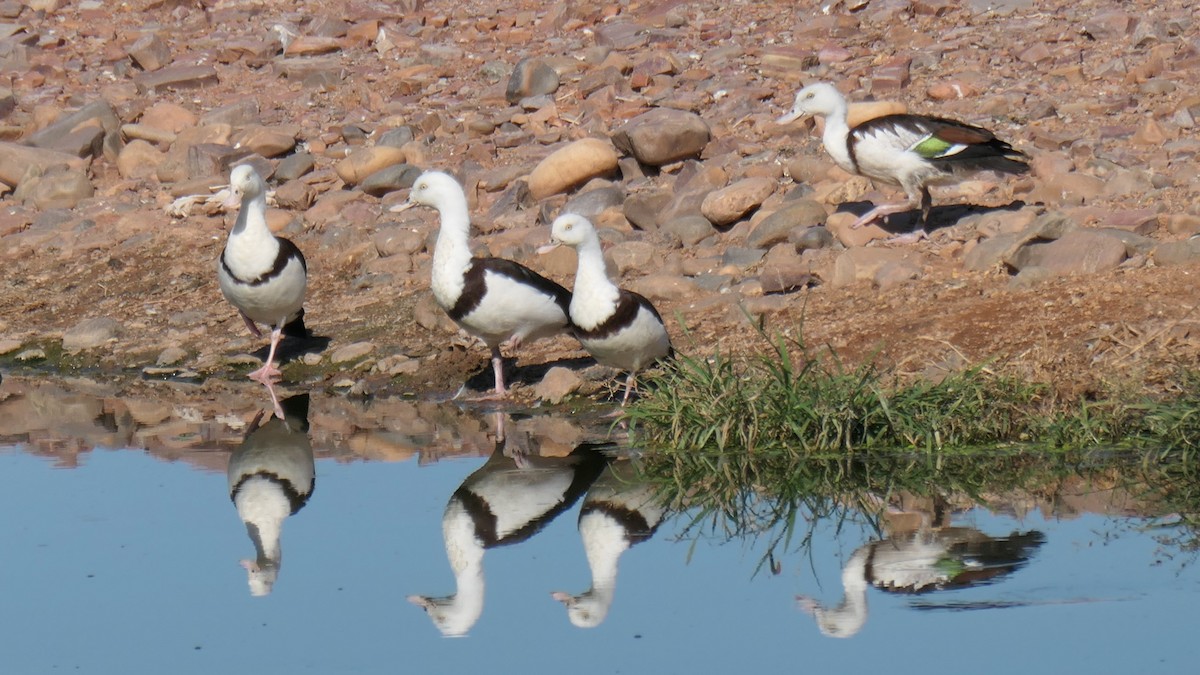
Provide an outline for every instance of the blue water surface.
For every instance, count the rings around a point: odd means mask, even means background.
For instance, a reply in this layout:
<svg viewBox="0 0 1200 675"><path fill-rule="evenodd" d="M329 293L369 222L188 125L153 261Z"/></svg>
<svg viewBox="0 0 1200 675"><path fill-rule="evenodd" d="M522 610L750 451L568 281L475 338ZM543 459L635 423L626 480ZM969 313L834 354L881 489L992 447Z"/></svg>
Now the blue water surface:
<svg viewBox="0 0 1200 675"><path fill-rule="evenodd" d="M1200 574L1192 554L1158 543L1172 528L1147 531L1138 520L1086 514L1072 520L1048 520L1035 513L1020 520L975 508L954 521L993 535L1036 530L1046 537L1025 565L991 584L916 595L866 590L866 619L848 639L828 638L795 599L805 594L832 608L843 596L842 567L873 534L865 527L817 523L811 548L778 555L778 573L759 568L763 541L678 538L688 515L676 515L621 557L614 602L605 622L593 629L576 628L551 591L583 592L591 580L577 525L578 504L525 542L486 551L486 599L482 615L465 638L444 638L407 595L448 595L456 587L443 544L442 515L449 496L484 460L446 460L431 464L317 461L316 489L307 505L283 524L281 570L271 595L252 598L239 560L254 555L246 530L229 498L226 476L130 450L94 450L69 470L10 446L0 450L0 531L4 560L0 582L0 664L4 673L686 673L762 672L1195 673L1200 644L1188 637L1200 610Z"/></svg>

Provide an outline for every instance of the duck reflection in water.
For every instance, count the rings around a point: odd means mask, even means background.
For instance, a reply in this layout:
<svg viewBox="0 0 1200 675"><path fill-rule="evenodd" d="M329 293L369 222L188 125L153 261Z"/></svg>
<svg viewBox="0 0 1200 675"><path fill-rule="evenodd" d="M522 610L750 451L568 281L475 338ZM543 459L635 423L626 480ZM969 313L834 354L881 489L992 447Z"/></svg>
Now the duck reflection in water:
<svg viewBox="0 0 1200 675"><path fill-rule="evenodd" d="M814 617L821 632L829 637L848 638L860 631L868 617L867 589L872 586L884 592L914 594L963 588L991 583L1023 567L1044 541L1044 535L1039 531L1014 532L1006 536L993 537L971 527L951 526L947 523L931 526L924 514L894 511L883 517L891 536L865 544L853 553L842 569L843 599L839 605L828 608L809 596L797 596L799 607ZM937 507L934 518L941 521L943 510ZM914 515L918 525L912 525Z"/></svg>
<svg viewBox="0 0 1200 675"><path fill-rule="evenodd" d="M313 450L308 435L309 394L303 394L288 398L275 405L282 415L273 415L263 424L264 411L260 411L251 423L240 447L231 455L227 471L229 492L256 550L256 558L240 561L247 572L250 591L253 596L262 596L270 593L278 575L281 563L281 529L286 518L300 510L311 496L315 481Z"/></svg>
<svg viewBox="0 0 1200 675"><path fill-rule="evenodd" d="M662 520L666 510L661 500L657 498L653 486L646 482L637 480L635 463L631 459L612 462L587 493L579 515L578 528L584 546L592 579L591 587L579 596L560 591L552 593L552 597L566 605L569 619L576 627L589 628L600 625L605 619L613 601L620 556L629 548L650 538Z"/></svg>
<svg viewBox="0 0 1200 675"><path fill-rule="evenodd" d="M483 562L485 550L520 543L535 535L560 514L570 509L602 472L609 460L599 445L582 444L565 457L539 457L532 437L522 434L510 439L505 435L505 418L497 412L495 450L483 465L467 477L451 497L444 512L442 524L445 549L456 583L456 593L442 597L411 595L408 600L424 609L439 631L446 636L464 636L482 615L485 588Z"/></svg>

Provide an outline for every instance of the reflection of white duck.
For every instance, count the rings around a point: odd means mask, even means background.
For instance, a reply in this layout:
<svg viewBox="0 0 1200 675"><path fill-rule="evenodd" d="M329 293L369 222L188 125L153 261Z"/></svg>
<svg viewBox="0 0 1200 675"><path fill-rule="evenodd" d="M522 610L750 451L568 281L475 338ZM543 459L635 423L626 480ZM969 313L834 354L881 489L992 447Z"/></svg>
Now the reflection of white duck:
<svg viewBox="0 0 1200 675"><path fill-rule="evenodd" d="M592 586L586 592L574 596L564 592L554 592L551 597L566 604L570 621L580 628L596 627L604 621L613 600L620 556L629 548L650 538L663 518L666 510L661 500L657 499L653 486L645 482L635 482L633 461L622 461L611 464L588 492L581 510L578 527L585 549L592 577Z"/></svg>
<svg viewBox="0 0 1200 675"><path fill-rule="evenodd" d="M248 583L253 596L269 595L277 577L281 563L281 529L286 518L303 507L311 495L315 481L313 450L307 434L309 395L302 394L281 401L284 419L272 417L264 424L260 424L263 413L259 414L251 425L242 444L231 456L227 471L230 495L256 549L256 559L241 562L248 574Z"/></svg>
<svg viewBox="0 0 1200 675"><path fill-rule="evenodd" d="M937 530L922 530L867 543L852 554L842 571L843 601L835 607L827 608L808 596L798 596L801 608L813 615L821 632L830 637L851 637L865 625L868 614L866 590L871 586L887 592L915 594L989 583L1022 567L1045 538L1040 532L1013 533L1007 537L993 538L973 528L950 527Z"/></svg>
<svg viewBox="0 0 1200 675"><path fill-rule="evenodd" d="M503 440L499 440L495 451L485 464L467 477L448 502L442 521L445 548L456 582L456 593L442 597L411 595L409 601L423 608L440 631L447 636L464 636L481 616L484 600L484 580L483 559L486 549L522 542L534 535L560 514L570 508L597 478L607 462L605 455L594 446L582 445L566 457L505 456Z"/></svg>

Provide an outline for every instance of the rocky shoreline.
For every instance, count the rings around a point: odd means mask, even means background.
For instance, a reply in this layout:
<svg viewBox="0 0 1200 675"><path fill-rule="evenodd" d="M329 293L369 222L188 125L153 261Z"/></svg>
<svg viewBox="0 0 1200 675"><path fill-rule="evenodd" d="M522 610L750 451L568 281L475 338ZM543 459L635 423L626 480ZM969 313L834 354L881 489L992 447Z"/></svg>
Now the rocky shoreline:
<svg viewBox="0 0 1200 675"><path fill-rule="evenodd" d="M0 11L0 177L0 362L4 369L70 372L80 369L157 378L239 377L260 347L217 291L213 266L233 217L216 204L231 165L247 161L271 179L271 227L296 241L310 261L309 325L331 339L326 349L297 355L288 379L363 394L446 394L487 367L484 349L461 335L432 302L427 285L435 219L430 213L389 214L421 169L449 169L466 184L480 250L514 259L569 285L574 252L535 256L553 217L566 208L589 216L601 231L611 274L656 303L683 353L762 352L765 335L785 335L853 364L872 358L903 373L932 374L983 363L1051 384L1068 397L1115 385L1170 390L1177 367L1197 367L1200 339L1193 274L1200 259L1196 119L1200 114L1200 30L1193 3L1153 3L909 0L724 4L699 2L454 3L414 0L395 3L231 2L6 0ZM908 213L883 227L847 228L858 212L895 194L832 166L811 123L774 124L800 84L832 80L853 100L983 124L1033 157L1030 176L1007 180L986 176L937 191L927 241L898 246L887 239L912 227ZM521 349L518 398L552 401L607 391L612 373L587 363L577 342L563 337Z"/></svg>

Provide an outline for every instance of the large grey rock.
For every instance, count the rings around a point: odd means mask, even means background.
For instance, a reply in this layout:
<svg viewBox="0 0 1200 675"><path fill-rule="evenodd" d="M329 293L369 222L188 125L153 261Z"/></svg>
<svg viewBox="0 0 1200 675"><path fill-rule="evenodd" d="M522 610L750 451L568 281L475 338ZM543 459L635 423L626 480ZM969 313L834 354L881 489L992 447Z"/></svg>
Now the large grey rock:
<svg viewBox="0 0 1200 675"><path fill-rule="evenodd" d="M605 210L622 206L625 201L624 190L618 185L599 188L581 193L570 199L562 208L562 212L578 214L590 219L596 217Z"/></svg>
<svg viewBox="0 0 1200 675"><path fill-rule="evenodd" d="M747 238L747 245L756 248L766 248L788 239L790 232L797 228L807 228L824 224L826 216L825 208L815 200L801 198L786 203L783 207L770 214L757 225Z"/></svg>
<svg viewBox="0 0 1200 675"><path fill-rule="evenodd" d="M711 131L707 122L694 113L674 109L656 108L636 117L617 129L612 135L613 144L624 153L631 155L644 165L659 166L699 155L711 138Z"/></svg>
<svg viewBox="0 0 1200 675"><path fill-rule="evenodd" d="M1092 274L1114 269L1127 258L1126 245L1121 239L1102 232L1084 229L1074 230L1051 242L1034 242L1022 247L1012 260L1012 266L1019 270L1029 267L1040 267L1058 275L1081 274Z"/></svg>
<svg viewBox="0 0 1200 675"><path fill-rule="evenodd" d="M55 166L68 166L82 171L86 166L86 162L74 155L50 149L29 147L21 145L0 141L0 182L14 186L18 186L26 175L37 175Z"/></svg>
<svg viewBox="0 0 1200 675"><path fill-rule="evenodd" d="M1161 265L1174 265L1194 263L1200 259L1200 238L1190 238L1184 241L1166 242L1159 245L1154 251L1152 256L1155 263Z"/></svg>
<svg viewBox="0 0 1200 675"><path fill-rule="evenodd" d="M121 123L114 109L107 101L99 100L87 104L76 110L63 116L47 127L31 135L28 140L28 144L37 147L58 150L81 157L99 155L104 136L108 134L119 134Z"/></svg>
<svg viewBox="0 0 1200 675"><path fill-rule="evenodd" d="M362 191L373 196L380 197L390 192L411 187L423 171L418 167L407 163L403 163L384 168L369 175L359 186Z"/></svg>
<svg viewBox="0 0 1200 675"><path fill-rule="evenodd" d="M700 215L686 215L667 221L660 226L661 230L677 237L684 246L692 246L718 232L707 219Z"/></svg>
<svg viewBox="0 0 1200 675"><path fill-rule="evenodd" d="M903 271L905 266L918 267L914 261L919 257L914 251L897 248L853 247L840 254L835 262L831 282L832 286L845 286L863 280L869 280L876 284L876 277L885 267L892 266L887 275L888 279L898 270Z"/></svg>
<svg viewBox="0 0 1200 675"><path fill-rule="evenodd" d="M525 58L517 63L510 77L506 90L506 100L510 103L516 103L522 99L529 97L551 94L557 90L560 84L558 72L544 61L536 58Z"/></svg>
<svg viewBox="0 0 1200 675"><path fill-rule="evenodd" d="M38 171L24 179L13 194L16 199L27 204L32 204L40 209L73 208L83 200L93 196L94 188L85 172L79 169L74 169L64 165L51 167L43 173Z"/></svg>
<svg viewBox="0 0 1200 675"><path fill-rule="evenodd" d="M667 191L650 191L632 194L626 198L622 206L623 214L627 220L637 228L647 231L653 231L659 227L659 213L672 201L672 194Z"/></svg>
<svg viewBox="0 0 1200 675"><path fill-rule="evenodd" d="M123 330L120 322L108 317L94 317L80 322L65 331L63 335L62 344L64 351L72 353L100 347L119 336Z"/></svg>
<svg viewBox="0 0 1200 675"><path fill-rule="evenodd" d="M1004 233L982 240L963 257L963 267L970 271L983 271L1001 263L1016 267L1015 258L1026 244L1036 241L1052 241L1077 228L1077 224L1062 212L1049 212L1036 218L1032 224L1019 233Z"/></svg>

